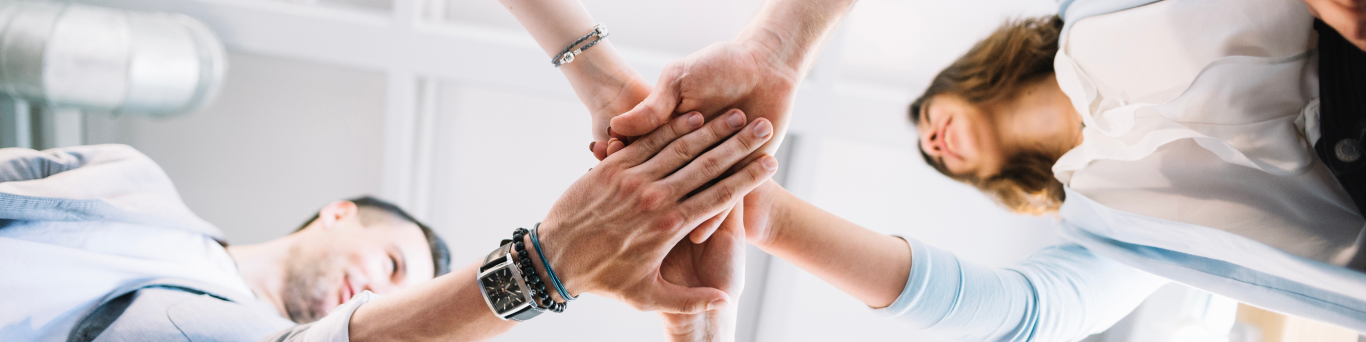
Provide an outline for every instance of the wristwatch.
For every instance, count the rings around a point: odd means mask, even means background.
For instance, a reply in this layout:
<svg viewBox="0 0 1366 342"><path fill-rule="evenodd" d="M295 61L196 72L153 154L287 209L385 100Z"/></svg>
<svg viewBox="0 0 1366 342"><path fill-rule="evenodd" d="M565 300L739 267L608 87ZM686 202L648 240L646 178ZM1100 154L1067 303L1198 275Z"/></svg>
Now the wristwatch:
<svg viewBox="0 0 1366 342"><path fill-rule="evenodd" d="M521 271L517 266L511 251L512 243L506 239L502 246L488 255L479 269L477 280L484 299L492 311L500 318L504 320L526 321L540 314L545 310L533 303L533 292L525 281Z"/></svg>

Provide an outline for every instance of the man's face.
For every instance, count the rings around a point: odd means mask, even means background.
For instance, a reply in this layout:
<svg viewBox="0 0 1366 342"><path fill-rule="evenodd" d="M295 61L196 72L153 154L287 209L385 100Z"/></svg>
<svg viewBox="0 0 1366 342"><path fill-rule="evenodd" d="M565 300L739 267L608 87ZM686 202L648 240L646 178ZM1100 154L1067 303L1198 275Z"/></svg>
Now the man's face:
<svg viewBox="0 0 1366 342"><path fill-rule="evenodd" d="M383 220L365 227L353 208L349 213L332 214L333 221L324 216L297 234L303 234L290 251L289 261L285 269L285 281L282 301L290 319L300 324L315 321L365 289L378 294L384 294L433 278L434 268L431 253L424 235L414 223L397 220ZM325 208L322 215L329 215Z"/></svg>

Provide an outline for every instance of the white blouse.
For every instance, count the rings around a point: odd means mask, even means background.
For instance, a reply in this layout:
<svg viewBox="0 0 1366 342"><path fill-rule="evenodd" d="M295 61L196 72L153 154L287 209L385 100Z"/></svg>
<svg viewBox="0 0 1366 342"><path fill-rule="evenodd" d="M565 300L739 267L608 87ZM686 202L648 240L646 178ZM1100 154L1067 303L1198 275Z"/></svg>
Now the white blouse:
<svg viewBox="0 0 1366 342"><path fill-rule="evenodd" d="M1219 229L1263 243L1294 255L1342 267L1358 252L1366 221L1310 147L1317 138L1318 90L1312 18L1300 0L1170 0L1079 20L1064 32L1055 64L1058 82L1084 120L1083 143L1065 154L1052 168L1057 178L1072 189L1106 206L1136 214Z"/></svg>

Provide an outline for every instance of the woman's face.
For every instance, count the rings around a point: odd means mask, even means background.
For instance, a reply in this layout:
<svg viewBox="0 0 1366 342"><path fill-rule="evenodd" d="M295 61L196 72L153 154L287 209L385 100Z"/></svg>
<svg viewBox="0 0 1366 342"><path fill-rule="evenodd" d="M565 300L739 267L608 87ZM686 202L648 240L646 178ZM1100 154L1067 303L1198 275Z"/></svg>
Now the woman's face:
<svg viewBox="0 0 1366 342"><path fill-rule="evenodd" d="M917 123L922 151L938 164L942 166L954 175L973 175L980 179L989 177L998 173L1005 161L1005 154L995 123L983 110L952 94L940 94L932 97L922 105L920 119Z"/></svg>

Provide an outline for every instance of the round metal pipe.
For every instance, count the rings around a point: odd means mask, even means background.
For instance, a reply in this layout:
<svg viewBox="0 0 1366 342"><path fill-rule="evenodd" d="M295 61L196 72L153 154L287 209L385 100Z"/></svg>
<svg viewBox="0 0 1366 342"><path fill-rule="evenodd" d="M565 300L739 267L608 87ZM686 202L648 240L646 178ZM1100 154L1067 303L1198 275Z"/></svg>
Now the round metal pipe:
<svg viewBox="0 0 1366 342"><path fill-rule="evenodd" d="M198 21L180 14L138 12L78 4L45 2L0 2L0 91L35 102L57 107L74 107L96 111L158 115L170 115L192 112L211 102L221 84L226 65L224 46L209 29Z"/></svg>

